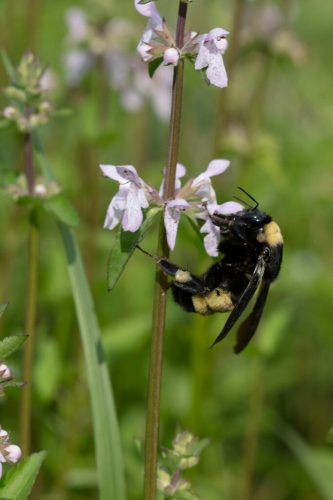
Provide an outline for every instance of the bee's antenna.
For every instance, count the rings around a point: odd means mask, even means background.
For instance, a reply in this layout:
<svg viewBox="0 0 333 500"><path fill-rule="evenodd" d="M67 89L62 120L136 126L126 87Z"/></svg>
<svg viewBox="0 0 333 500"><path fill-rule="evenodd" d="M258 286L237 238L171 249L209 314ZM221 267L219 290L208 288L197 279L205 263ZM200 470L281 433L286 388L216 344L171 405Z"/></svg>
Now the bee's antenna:
<svg viewBox="0 0 333 500"><path fill-rule="evenodd" d="M253 208L250 204L238 197L234 195L233 194L233 198L238 201L242 203L244 205L251 209Z"/></svg>
<svg viewBox="0 0 333 500"><path fill-rule="evenodd" d="M255 209L259 206L259 205L258 201L252 196L244 189L242 187L238 186L239 191L240 190L250 198L256 205L253 207L250 208Z"/></svg>

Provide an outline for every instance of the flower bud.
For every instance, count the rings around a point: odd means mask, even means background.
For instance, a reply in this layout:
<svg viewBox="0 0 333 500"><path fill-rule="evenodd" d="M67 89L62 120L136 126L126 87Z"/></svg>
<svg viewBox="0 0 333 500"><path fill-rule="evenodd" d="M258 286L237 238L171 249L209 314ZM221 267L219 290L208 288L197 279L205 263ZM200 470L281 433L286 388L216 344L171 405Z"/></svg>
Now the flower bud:
<svg viewBox="0 0 333 500"><path fill-rule="evenodd" d="M9 367L6 364L2 363L0 365L0 380L5 380L11 378L11 371Z"/></svg>
<svg viewBox="0 0 333 500"><path fill-rule="evenodd" d="M175 66L178 64L179 58L179 53L177 49L173 47L166 49L163 56L164 64L167 65L171 64Z"/></svg>
<svg viewBox="0 0 333 500"><path fill-rule="evenodd" d="M7 462L14 463L16 463L21 458L22 454L20 447L16 445L9 445L5 447L6 456L5 457Z"/></svg>

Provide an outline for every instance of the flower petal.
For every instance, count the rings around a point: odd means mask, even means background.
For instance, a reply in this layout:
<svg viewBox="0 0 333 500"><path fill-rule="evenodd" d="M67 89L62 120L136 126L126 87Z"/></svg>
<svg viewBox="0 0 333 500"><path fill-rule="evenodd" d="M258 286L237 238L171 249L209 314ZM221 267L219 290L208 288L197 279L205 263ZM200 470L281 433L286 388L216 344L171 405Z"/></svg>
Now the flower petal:
<svg viewBox="0 0 333 500"><path fill-rule="evenodd" d="M220 88L225 88L228 84L228 79L227 75L222 56L221 54L212 54L210 57L208 67L206 73L207 78L211 84L216 86Z"/></svg>
<svg viewBox="0 0 333 500"><path fill-rule="evenodd" d="M230 162L229 160L221 159L213 159L209 164L206 171L209 176L213 176L218 175L222 173L230 166Z"/></svg>
<svg viewBox="0 0 333 500"><path fill-rule="evenodd" d="M126 231L134 232L138 230L143 220L142 206L141 204L143 199L145 199L147 203L146 207L149 204L145 198L143 190L139 190L134 188L129 189L126 201L126 206L123 217L122 222L122 228ZM139 191L143 191L140 195Z"/></svg>
<svg viewBox="0 0 333 500"><path fill-rule="evenodd" d="M203 233L207 233L204 239L204 244L207 254L215 258L218 254L218 246L220 239L220 231L218 227L213 224L210 218L207 218L205 224L201 227L200 232Z"/></svg>
<svg viewBox="0 0 333 500"><path fill-rule="evenodd" d="M175 246L176 239L180 217L180 212L186 210L190 205L186 200L182 199L174 199L166 203L164 214L164 223L166 231L168 245L171 250L173 250Z"/></svg>
<svg viewBox="0 0 333 500"><path fill-rule="evenodd" d="M16 445L8 445L5 449L8 455L6 457L6 461L11 463L15 463L21 458L22 454L20 447Z"/></svg>
<svg viewBox="0 0 333 500"><path fill-rule="evenodd" d="M229 201L224 203L220 205L216 205L214 208L214 212L217 212L219 214L229 214L236 213L245 209L245 207L239 203L233 201ZM214 213L213 212L209 212L212 213Z"/></svg>

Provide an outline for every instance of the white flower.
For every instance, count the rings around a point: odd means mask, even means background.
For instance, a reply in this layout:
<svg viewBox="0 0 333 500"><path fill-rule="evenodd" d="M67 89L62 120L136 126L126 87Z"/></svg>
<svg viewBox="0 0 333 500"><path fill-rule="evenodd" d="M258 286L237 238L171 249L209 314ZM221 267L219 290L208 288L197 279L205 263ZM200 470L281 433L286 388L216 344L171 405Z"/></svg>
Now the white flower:
<svg viewBox="0 0 333 500"><path fill-rule="evenodd" d="M149 18L148 22L143 33L141 40L142 42L149 43L152 38L156 37L155 30L163 30L163 18L159 13L154 1L144 4L140 4L139 1L141 0L135 0L134 2L136 10L142 15Z"/></svg>
<svg viewBox="0 0 333 500"><path fill-rule="evenodd" d="M190 207L189 203L184 199L180 199L176 198L167 202L165 207L164 214L164 223L166 231L168 245L171 250L173 250L175 246L176 239L180 217L181 212L184 211Z"/></svg>
<svg viewBox="0 0 333 500"><path fill-rule="evenodd" d="M204 238L204 244L206 251L210 256L215 257L218 255L218 245L220 241L220 228L214 225L209 215L213 215L215 213L221 214L225 214L236 213L245 209L242 205L236 202L231 201L218 205L215 203L208 203L207 206L208 215L206 221L203 225L200 230L201 233L206 234Z"/></svg>
<svg viewBox="0 0 333 500"><path fill-rule="evenodd" d="M100 165L103 175L119 183L119 190L110 202L104 224L104 227L111 230L120 222L125 231L134 232L138 230L143 220L143 216L142 209L149 206L149 199L152 195L153 188L147 185L138 175L135 168L131 165L118 166L112 165Z"/></svg>
<svg viewBox="0 0 333 500"><path fill-rule="evenodd" d="M2 463L16 463L20 459L22 454L21 450L19 446L10 444L9 437L8 433L4 430L0 428L0 479L2 476Z"/></svg>
<svg viewBox="0 0 333 500"><path fill-rule="evenodd" d="M11 378L11 371L9 367L5 364L4 363L0 363L0 382L1 380L3 381Z"/></svg>
<svg viewBox="0 0 333 500"><path fill-rule="evenodd" d="M222 56L227 48L227 41L225 37L228 33L227 31L221 28L215 28L208 33L197 38L197 43L199 44L198 53L195 63L195 69L200 70L206 68L206 74L208 81L212 84L221 88L228 86L228 80Z"/></svg>
<svg viewBox="0 0 333 500"><path fill-rule="evenodd" d="M165 49L165 51L163 57L164 64L167 65L171 64L175 66L178 64L179 58L180 57L179 52L176 48L172 47Z"/></svg>
<svg viewBox="0 0 333 500"><path fill-rule="evenodd" d="M74 42L79 42L83 41L87 37L88 27L87 18L85 13L81 8L75 7L70 9L66 11L65 17L69 32L69 38Z"/></svg>
<svg viewBox="0 0 333 500"><path fill-rule="evenodd" d="M219 175L225 171L230 165L230 161L222 159L215 159L210 162L205 172L201 173L197 177L193 179L192 183L191 188L193 192L197 197L201 198L202 202L216 202L216 195L211 183L211 177Z"/></svg>

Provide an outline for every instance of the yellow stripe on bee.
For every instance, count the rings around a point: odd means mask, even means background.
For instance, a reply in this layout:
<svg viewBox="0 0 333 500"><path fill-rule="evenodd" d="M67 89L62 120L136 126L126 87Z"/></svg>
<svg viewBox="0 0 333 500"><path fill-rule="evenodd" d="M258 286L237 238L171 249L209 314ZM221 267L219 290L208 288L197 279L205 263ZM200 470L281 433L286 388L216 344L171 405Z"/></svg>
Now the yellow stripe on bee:
<svg viewBox="0 0 333 500"><path fill-rule="evenodd" d="M263 226L263 232L259 233L257 236L257 241L261 243L268 243L266 244L273 247L275 246L284 244L283 243L283 238L279 227L278 224L273 221Z"/></svg>
<svg viewBox="0 0 333 500"><path fill-rule="evenodd" d="M196 295L192 296L192 301L194 308L196 312L204 315L209 314L215 312L222 312L231 311L234 306L231 299L230 293L218 288L210 292L206 296L200 295Z"/></svg>

